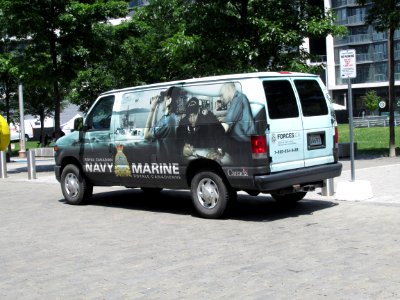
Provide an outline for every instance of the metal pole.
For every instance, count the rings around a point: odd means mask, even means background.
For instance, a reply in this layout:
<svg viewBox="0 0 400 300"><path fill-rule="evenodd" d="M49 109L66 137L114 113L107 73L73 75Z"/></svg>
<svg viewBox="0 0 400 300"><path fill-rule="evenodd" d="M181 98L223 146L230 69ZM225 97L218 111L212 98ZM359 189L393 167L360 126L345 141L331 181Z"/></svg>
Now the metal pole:
<svg viewBox="0 0 400 300"><path fill-rule="evenodd" d="M354 155L354 134L353 113L352 93L351 84L351 79L352 78L348 77L348 98L349 118L350 138L350 148L351 168L351 181L354 182L355 180L355 176Z"/></svg>
<svg viewBox="0 0 400 300"><path fill-rule="evenodd" d="M6 152L4 151L0 151L0 178L7 178L7 171L6 156Z"/></svg>
<svg viewBox="0 0 400 300"><path fill-rule="evenodd" d="M20 120L20 146L19 157L21 158L25 158L26 156L25 137L25 132L24 113L24 109L23 94L23 90L22 83L19 83L18 90L19 100Z"/></svg>
<svg viewBox="0 0 400 300"><path fill-rule="evenodd" d="M333 178L329 178L323 181L323 186L321 192L322 196L333 196L334 194L334 180Z"/></svg>
<svg viewBox="0 0 400 300"><path fill-rule="evenodd" d="M35 154L34 150L30 150L29 149L27 158L28 168L28 178L29 180L34 179L36 179L36 167L35 158Z"/></svg>

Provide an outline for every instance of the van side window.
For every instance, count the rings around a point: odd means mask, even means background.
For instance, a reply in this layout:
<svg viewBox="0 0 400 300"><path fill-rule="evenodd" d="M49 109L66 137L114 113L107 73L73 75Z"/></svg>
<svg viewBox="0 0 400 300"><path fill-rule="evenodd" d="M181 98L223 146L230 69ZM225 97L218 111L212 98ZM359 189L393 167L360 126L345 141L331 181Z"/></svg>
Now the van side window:
<svg viewBox="0 0 400 300"><path fill-rule="evenodd" d="M320 86L317 81L313 80L295 80L295 85L299 95L303 114L306 117L316 116L323 115L328 115L328 110L325 98Z"/></svg>
<svg viewBox="0 0 400 300"><path fill-rule="evenodd" d="M99 100L91 111L87 118L87 125L89 130L109 130L111 121L112 112L114 101L114 96L108 96Z"/></svg>
<svg viewBox="0 0 400 300"><path fill-rule="evenodd" d="M267 101L269 117L272 119L295 118L299 116L299 112L298 109L295 95L290 82L286 80L278 80L274 81L263 81L264 90Z"/></svg>

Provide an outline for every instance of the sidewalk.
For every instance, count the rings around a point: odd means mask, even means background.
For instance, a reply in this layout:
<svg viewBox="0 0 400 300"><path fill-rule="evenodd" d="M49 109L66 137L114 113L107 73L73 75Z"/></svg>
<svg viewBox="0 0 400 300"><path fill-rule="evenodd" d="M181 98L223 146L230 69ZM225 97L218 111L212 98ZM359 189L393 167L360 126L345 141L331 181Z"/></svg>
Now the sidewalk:
<svg viewBox="0 0 400 300"><path fill-rule="evenodd" d="M12 157L7 164L7 178L5 179L0 178L0 182L8 180L12 180L36 182L52 182L56 183L58 181L55 179L54 170L55 162L53 157L35 157L36 175L36 179L28 180L28 163L27 158Z"/></svg>
<svg viewBox="0 0 400 300"><path fill-rule="evenodd" d="M355 180L364 180L370 182L373 194L373 198L360 201L361 202L395 203L400 204L400 157L388 158L390 157L379 157L375 158L355 158ZM334 179L335 189L338 182L351 180L351 161L347 159L341 161L343 165L343 170L341 176Z"/></svg>
<svg viewBox="0 0 400 300"><path fill-rule="evenodd" d="M396 203L400 204L400 157L391 158L387 157L361 157L355 159L355 180L365 180L370 182L373 194L373 198L366 200L362 200L362 202ZM27 163L27 159L12 158L11 162L7 163L7 179L0 179L0 185L7 182L7 180L20 181L53 183L58 184L54 174L54 158L42 157L36 157L36 179L28 180ZM336 188L338 182L351 180L351 161L348 159L343 159L339 161L343 164L343 170L341 176L334 179L334 192ZM317 189L316 191L307 195L307 198L314 199L321 198L335 202L335 196L321 196L321 190Z"/></svg>

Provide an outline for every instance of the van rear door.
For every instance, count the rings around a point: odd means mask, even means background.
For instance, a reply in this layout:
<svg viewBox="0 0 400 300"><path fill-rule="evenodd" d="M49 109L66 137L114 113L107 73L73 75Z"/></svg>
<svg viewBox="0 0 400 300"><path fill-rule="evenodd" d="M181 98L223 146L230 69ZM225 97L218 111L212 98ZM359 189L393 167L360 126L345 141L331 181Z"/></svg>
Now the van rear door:
<svg viewBox="0 0 400 300"><path fill-rule="evenodd" d="M269 152L271 159L271 172L277 172L290 169L300 168L304 167L304 153L303 149L304 141L304 136L302 120L296 96L291 82L289 78L275 78L273 79L263 79L263 85L266 98L269 130L267 128L267 140L269 147Z"/></svg>
<svg viewBox="0 0 400 300"><path fill-rule="evenodd" d="M301 109L301 114L303 119L304 137L304 161L306 167L311 166L334 162L333 149L334 147L333 142L334 128L332 122L332 120L326 98L321 88L322 84L317 78L310 77L312 78L294 78L294 83L300 101Z"/></svg>

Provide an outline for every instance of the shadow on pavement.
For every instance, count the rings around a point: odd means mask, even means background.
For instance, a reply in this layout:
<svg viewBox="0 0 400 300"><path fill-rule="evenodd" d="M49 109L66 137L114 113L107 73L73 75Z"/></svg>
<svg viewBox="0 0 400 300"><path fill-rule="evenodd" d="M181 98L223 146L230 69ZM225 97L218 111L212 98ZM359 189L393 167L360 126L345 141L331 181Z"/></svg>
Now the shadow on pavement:
<svg viewBox="0 0 400 300"><path fill-rule="evenodd" d="M98 193L94 193L92 199L87 205L91 205L147 211L152 212L173 214L198 216L194 209L189 191L184 191L164 190L156 196L149 196L139 189L129 189L125 190ZM294 204L283 204L275 202L269 195L263 195L255 197L239 194L237 203L230 207L225 215L225 219L259 222L273 221L305 215L310 215L317 211L333 207L339 204L330 201L314 200L307 200L307 196L304 200ZM65 202L64 199L59 202Z"/></svg>
<svg viewBox="0 0 400 300"><path fill-rule="evenodd" d="M45 172L53 172L54 170L54 165L36 165L36 173ZM26 166L22 166L24 167L17 167L10 170L7 170L7 173L12 174L27 172L28 172L28 167Z"/></svg>
<svg viewBox="0 0 400 300"><path fill-rule="evenodd" d="M262 222L269 221L274 221L289 218L297 217L305 215L310 215L317 211L330 208L338 205L338 203L320 200L307 200L307 195L306 198L296 203L280 203L273 200L268 194L255 197L245 195L241 195L238 198L238 203L230 210L229 218L237 220Z"/></svg>

